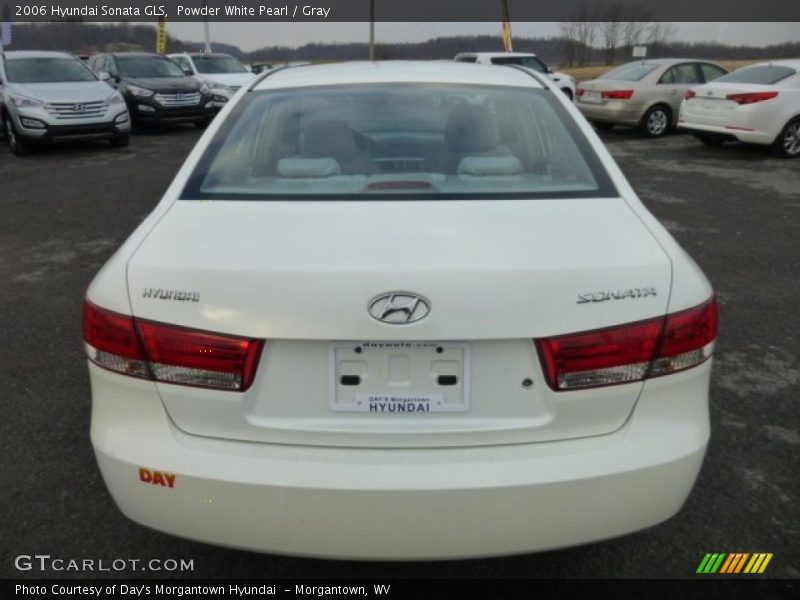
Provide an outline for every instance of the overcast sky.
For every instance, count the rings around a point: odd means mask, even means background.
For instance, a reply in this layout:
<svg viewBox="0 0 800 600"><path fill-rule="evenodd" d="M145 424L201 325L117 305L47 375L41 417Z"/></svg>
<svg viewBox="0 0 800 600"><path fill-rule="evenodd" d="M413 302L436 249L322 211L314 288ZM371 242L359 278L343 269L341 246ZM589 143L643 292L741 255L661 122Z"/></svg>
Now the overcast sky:
<svg viewBox="0 0 800 600"><path fill-rule="evenodd" d="M246 51L273 45L300 46L307 43L367 41L368 37L368 23L276 23L262 22L235 23L211 22L211 40L234 44ZM800 23L794 22L778 23L674 23L676 41L714 41L733 45L744 44L757 46L790 41L800 41ZM376 37L379 42L414 42L442 36L486 34L499 36L500 23L376 23ZM552 36L559 35L558 23L542 23L518 22L511 25L514 36L527 37ZM203 23L171 22L167 24L170 34L187 41L203 41Z"/></svg>

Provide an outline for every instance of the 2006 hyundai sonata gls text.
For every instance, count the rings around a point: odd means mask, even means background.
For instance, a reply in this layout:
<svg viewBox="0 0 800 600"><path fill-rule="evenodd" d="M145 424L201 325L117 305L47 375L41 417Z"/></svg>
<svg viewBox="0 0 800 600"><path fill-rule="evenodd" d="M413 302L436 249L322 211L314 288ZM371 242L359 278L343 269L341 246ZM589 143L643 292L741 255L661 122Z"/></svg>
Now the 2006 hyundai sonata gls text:
<svg viewBox="0 0 800 600"><path fill-rule="evenodd" d="M103 478L122 512L139 523L186 538L261 551L334 557L422 559L515 553L578 544L631 532L661 522L679 511L697 476L709 437L708 390L717 311L709 284L696 265L644 208L589 125L552 84L524 68L432 63L328 64L273 71L237 94L205 133L156 208L98 274L88 290L83 323L93 393L92 440Z"/></svg>

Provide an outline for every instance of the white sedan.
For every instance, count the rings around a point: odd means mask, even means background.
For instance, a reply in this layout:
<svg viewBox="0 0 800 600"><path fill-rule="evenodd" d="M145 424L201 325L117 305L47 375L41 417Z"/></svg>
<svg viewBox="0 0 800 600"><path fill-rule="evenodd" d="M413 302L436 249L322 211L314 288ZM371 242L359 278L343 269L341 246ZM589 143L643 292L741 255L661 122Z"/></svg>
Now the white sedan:
<svg viewBox="0 0 800 600"><path fill-rule="evenodd" d="M233 99L202 137L155 209L100 271L86 293L84 333L93 397L91 439L105 482L124 515L149 527L196 540L266 552L362 559L422 559L518 553L586 543L649 527L676 514L692 488L709 440L708 391L717 315L711 287L697 266L641 203L589 124L547 78L522 68L426 62L325 64L271 71Z"/></svg>
<svg viewBox="0 0 800 600"><path fill-rule="evenodd" d="M707 84L689 90L681 106L678 126L693 133L699 140L708 145L720 145L729 140L772 146L776 153L787 158L800 158L800 59L774 61L747 66Z"/></svg>

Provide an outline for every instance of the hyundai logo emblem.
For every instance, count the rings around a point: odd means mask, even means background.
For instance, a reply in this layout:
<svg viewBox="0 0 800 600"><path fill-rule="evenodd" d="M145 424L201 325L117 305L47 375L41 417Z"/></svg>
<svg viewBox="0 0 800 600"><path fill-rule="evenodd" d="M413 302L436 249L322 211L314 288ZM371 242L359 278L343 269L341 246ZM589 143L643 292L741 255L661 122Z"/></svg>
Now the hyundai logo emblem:
<svg viewBox="0 0 800 600"><path fill-rule="evenodd" d="M411 292L395 291L381 294L371 299L368 305L368 310L371 316L381 322L392 325L403 325L416 322L427 316L430 311L430 303L425 297Z"/></svg>

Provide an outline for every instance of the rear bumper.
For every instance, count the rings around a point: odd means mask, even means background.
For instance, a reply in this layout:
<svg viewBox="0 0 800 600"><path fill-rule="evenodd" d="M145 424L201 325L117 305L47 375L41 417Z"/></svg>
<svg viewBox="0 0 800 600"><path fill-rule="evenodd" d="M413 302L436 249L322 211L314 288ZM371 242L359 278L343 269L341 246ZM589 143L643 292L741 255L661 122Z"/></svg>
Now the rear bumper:
<svg viewBox="0 0 800 600"><path fill-rule="evenodd" d="M720 135L727 139L748 143L764 145L771 145L775 139L776 134L759 131L749 131L741 128L741 126L725 126L719 125L703 124L692 122L678 121L678 128L687 131L694 133L708 133Z"/></svg>
<svg viewBox="0 0 800 600"><path fill-rule="evenodd" d="M398 449L321 448L236 442L190 436L178 430L168 418L151 383L120 376L90 365L93 399L91 436L100 470L113 497L124 515L146 526L190 539L265 552L358 559L436 559L511 554L575 545L626 534L661 522L677 512L690 492L702 463L709 435L708 404L710 361L684 373L648 381L638 403L627 423L613 434L567 441L474 448ZM140 481L139 467L175 475L174 487Z"/></svg>
<svg viewBox="0 0 800 600"><path fill-rule="evenodd" d="M632 105L627 101L611 100L604 104L597 104L581 102L579 97L576 102L576 106L587 120L608 123L633 126L638 125L641 120L643 113L643 107L638 105Z"/></svg>

